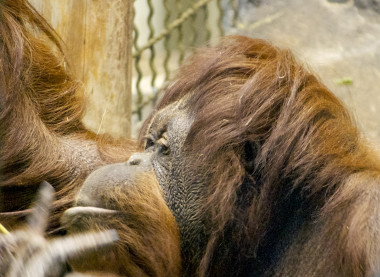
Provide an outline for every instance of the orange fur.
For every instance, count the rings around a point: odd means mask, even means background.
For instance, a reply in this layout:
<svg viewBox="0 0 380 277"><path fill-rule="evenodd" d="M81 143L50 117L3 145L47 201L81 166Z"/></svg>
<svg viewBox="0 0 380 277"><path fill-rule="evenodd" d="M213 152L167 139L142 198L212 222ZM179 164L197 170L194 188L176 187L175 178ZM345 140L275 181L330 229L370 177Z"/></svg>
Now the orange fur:
<svg viewBox="0 0 380 277"><path fill-rule="evenodd" d="M280 49L263 40L249 38L241 36L233 36L223 39L219 45L198 50L179 71L174 81L169 84L158 107L158 111L186 96L189 109L194 120L185 145L200 156L196 162L213 175L209 184L205 210L210 214L211 234L199 268L199 276L236 274L251 262L258 272L265 272L266 268L260 264L268 262L272 266L284 267L285 276L324 276L323 270L334 272L339 276L371 276L379 271L379 248L378 199L380 180L380 162L362 138L345 107L317 78L297 61L289 50ZM297 212L301 213L304 221L294 232L300 232L300 236L307 236L302 247L295 244L290 247L289 253L270 261L260 260L272 255L273 249L282 239L281 230L290 224L290 218ZM309 255L311 261L315 261L315 269L302 275L301 263L291 268L286 267L301 253L305 253L299 259ZM333 268L316 269L324 254ZM310 248L308 240L316 245L327 245L323 254ZM247 145L253 150L247 154Z"/></svg>
<svg viewBox="0 0 380 277"><path fill-rule="evenodd" d="M136 148L131 140L116 141L105 136L98 136L86 130L81 121L84 109L81 85L71 74L62 51L60 38L48 24L27 1L21 0L0 1L0 127L1 131L0 140L1 144L0 153L1 176L0 183L0 221L8 228L26 214L32 198L42 180L46 180L53 184L57 192L58 199L55 204L56 209L52 219L52 227L57 227L58 219L62 211L71 205L76 191L87 175L96 168L107 163L127 160L129 156Z"/></svg>
<svg viewBox="0 0 380 277"><path fill-rule="evenodd" d="M93 230L117 229L120 239L114 247L103 252L99 251L82 259L70 261L70 265L76 270L82 272L90 270L118 273L122 276L180 276L181 263L180 256L178 229L174 218L164 201L162 191L155 177L153 172L140 175L132 182L120 187L103 190L105 194L99 198L106 199L103 205L117 208L121 212L117 215L103 216L105 215L87 217L83 216L78 217L77 221L72 222L69 229L71 233Z"/></svg>

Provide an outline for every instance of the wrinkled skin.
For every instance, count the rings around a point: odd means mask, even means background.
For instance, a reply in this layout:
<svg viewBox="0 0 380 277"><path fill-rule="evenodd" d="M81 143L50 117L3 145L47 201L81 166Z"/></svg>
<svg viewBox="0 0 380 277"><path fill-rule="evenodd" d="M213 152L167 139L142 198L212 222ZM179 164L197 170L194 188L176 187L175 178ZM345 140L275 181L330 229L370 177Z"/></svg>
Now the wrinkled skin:
<svg viewBox="0 0 380 277"><path fill-rule="evenodd" d="M120 239L112 248L105 251L99 251L78 259L71 260L70 265L75 271L84 272L92 271L118 274L122 276L179 276L181 263L180 254L178 229L174 218L164 200L162 190L155 177L149 161L144 159L145 155L136 155L127 163L121 163L102 167L91 174L85 182L77 197L77 207L71 208L66 211L61 219L62 225L67 227L69 234L81 233L85 231L114 229L118 232Z"/></svg>
<svg viewBox="0 0 380 277"><path fill-rule="evenodd" d="M77 208L68 209L63 218L64 225L68 226L69 233L77 230L82 231L89 227L84 223L83 217L92 222L100 219L103 228L116 228L107 224L107 214L112 210L122 210L118 201L106 199L110 190L122 191L127 194L132 186L141 185L134 180L140 175L153 174L157 179L162 190L165 202L174 216L180 232L182 254L184 270L195 268L201 257L200 255L207 241L208 228L205 223L205 214L202 210L203 192L206 172L194 164L194 154L184 152L184 145L192 120L187 111L185 103L180 101L157 113L151 122L145 137L145 152L133 154L128 162L105 166L92 173L82 187L77 197L76 204ZM100 209L92 209L96 206Z"/></svg>
<svg viewBox="0 0 380 277"><path fill-rule="evenodd" d="M180 231L181 241L182 256L184 260L184 267L194 268L201 258L200 255L204 247L207 240L209 229L206 225L206 215L202 207L207 181L206 170L195 163L197 156L186 148L186 140L192 121L192 117L188 114L185 101L180 101L158 112L153 118L145 136L146 140L144 159L150 161L160 185L163 189L166 203L175 216ZM134 156L129 160L133 162Z"/></svg>

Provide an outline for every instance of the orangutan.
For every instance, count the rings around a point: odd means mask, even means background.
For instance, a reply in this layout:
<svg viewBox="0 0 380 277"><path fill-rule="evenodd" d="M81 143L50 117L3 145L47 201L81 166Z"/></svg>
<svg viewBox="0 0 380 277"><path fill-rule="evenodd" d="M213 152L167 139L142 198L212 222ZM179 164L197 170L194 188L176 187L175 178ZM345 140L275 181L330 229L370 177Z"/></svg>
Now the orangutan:
<svg viewBox="0 0 380 277"><path fill-rule="evenodd" d="M76 207L65 212L64 217L69 232L74 225L76 230L87 231L103 227L118 228L106 219L110 210L130 214L141 202L126 201L131 193L147 186L146 178L157 180L163 196L160 204L153 201L156 189L151 189L153 208L165 203L173 214L179 229L182 271L180 276L374 276L380 272L380 206L378 200L380 193L380 164L378 158L361 137L346 108L316 77L296 60L290 51L277 48L266 41L239 36L231 36L223 39L217 46L202 48L188 60L171 83L166 88L162 99L141 130L141 141L146 151L132 155L128 162L100 168L89 176L77 196ZM116 222L123 221L127 226L135 221L117 217ZM121 240L118 245L128 251L128 242ZM149 216L141 226L152 225ZM91 211L95 207L99 212L95 218ZM157 231L157 241L162 236Z"/></svg>

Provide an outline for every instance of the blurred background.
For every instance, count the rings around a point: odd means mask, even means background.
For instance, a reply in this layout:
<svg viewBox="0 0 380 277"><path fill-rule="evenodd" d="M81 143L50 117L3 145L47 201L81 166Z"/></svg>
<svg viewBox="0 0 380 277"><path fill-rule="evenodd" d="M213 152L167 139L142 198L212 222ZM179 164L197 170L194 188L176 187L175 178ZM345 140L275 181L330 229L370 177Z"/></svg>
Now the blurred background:
<svg viewBox="0 0 380 277"><path fill-rule="evenodd" d="M84 119L86 126L98 133L109 133L116 137L125 136L135 137L142 122L152 109L163 85L174 75L176 70L187 56L197 47L216 40L223 35L238 34L267 39L279 46L291 49L299 60L312 69L322 80L346 105L370 142L380 145L380 0L192 0L31 0L32 4L41 12L63 38L71 67L78 78L82 80L89 108Z"/></svg>

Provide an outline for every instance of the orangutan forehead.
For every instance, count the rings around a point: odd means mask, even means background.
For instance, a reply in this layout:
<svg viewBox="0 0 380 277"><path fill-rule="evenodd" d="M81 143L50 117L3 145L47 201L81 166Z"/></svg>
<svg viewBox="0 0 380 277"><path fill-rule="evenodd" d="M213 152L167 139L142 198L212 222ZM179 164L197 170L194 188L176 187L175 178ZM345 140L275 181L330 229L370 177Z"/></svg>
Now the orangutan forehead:
<svg viewBox="0 0 380 277"><path fill-rule="evenodd" d="M188 107L187 103L190 96L187 95L177 101L172 103L157 111L152 118L146 131L146 135L152 132L152 131L157 132L162 132L166 131L167 127L172 123L176 125L187 125L180 128L182 129L184 128L188 129L188 125L189 125L191 121L188 115Z"/></svg>

